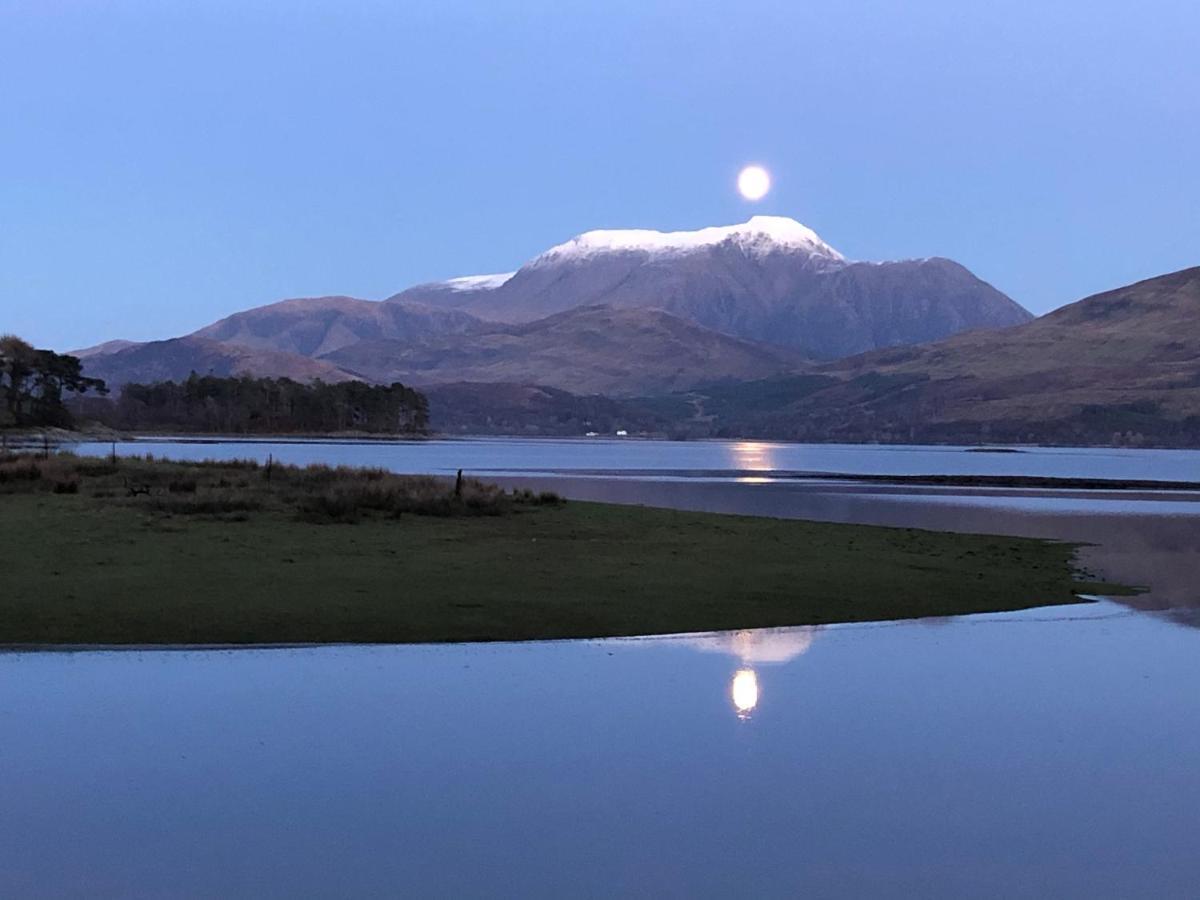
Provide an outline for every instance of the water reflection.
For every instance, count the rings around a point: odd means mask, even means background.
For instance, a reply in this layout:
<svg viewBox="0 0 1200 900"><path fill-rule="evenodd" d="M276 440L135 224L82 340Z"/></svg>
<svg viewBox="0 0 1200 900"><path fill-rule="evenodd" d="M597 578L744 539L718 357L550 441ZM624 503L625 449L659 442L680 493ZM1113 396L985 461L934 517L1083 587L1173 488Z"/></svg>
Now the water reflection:
<svg viewBox="0 0 1200 900"><path fill-rule="evenodd" d="M731 686L731 696L737 716L741 719L748 718L758 703L759 691L757 676L753 669L740 669L735 673Z"/></svg>
<svg viewBox="0 0 1200 900"><path fill-rule="evenodd" d="M730 445L732 460L731 468L745 471L760 472L770 472L776 469L773 454L774 446L770 444L752 441L740 441ZM771 480L760 476L741 476L735 480L742 483L765 483Z"/></svg>
<svg viewBox="0 0 1200 900"><path fill-rule="evenodd" d="M733 632L720 632L698 635L685 639L688 645L700 651L722 653L735 657L747 668L752 664L776 664L788 662L804 654L810 647L824 626L799 626L784 628L746 629Z"/></svg>
<svg viewBox="0 0 1200 900"><path fill-rule="evenodd" d="M696 896L827 897L915 896L1189 897L1200 880L1198 853L1200 633L1100 606L955 620L934 631L923 624L825 628L814 649L789 665L740 666L731 656L696 651L680 638L631 641L306 648L228 652L163 651L0 654L0 897L150 896L241 897L280 896L551 897L591 893ZM732 720L731 677L738 668L756 668L759 692L750 722ZM705 648L770 645L752 632L707 641ZM794 648L816 632L793 631Z"/></svg>
<svg viewBox="0 0 1200 900"><path fill-rule="evenodd" d="M729 694L738 719L748 719L758 704L760 697L760 686L754 664L783 664L807 652L822 626L802 626L789 628L747 629L734 632L723 632L699 635L686 639L688 645L700 651L722 653L735 657L740 664L729 685Z"/></svg>

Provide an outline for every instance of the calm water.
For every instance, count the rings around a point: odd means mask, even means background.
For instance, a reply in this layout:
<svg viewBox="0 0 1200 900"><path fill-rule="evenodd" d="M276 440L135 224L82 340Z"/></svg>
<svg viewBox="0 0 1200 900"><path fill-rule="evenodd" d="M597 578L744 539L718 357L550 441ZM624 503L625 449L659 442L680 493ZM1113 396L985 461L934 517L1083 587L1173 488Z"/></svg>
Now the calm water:
<svg viewBox="0 0 1200 900"><path fill-rule="evenodd" d="M0 892L7 896L656 896L1188 897L1200 881L1194 834L1200 822L1200 632L1109 604L919 623L833 627L680 639L479 646L308 649L277 651L20 654L0 655Z"/></svg>
<svg viewBox="0 0 1200 900"><path fill-rule="evenodd" d="M281 441L194 442L147 440L117 445L118 452L164 454L187 459L267 458L268 454L287 463L327 462L337 464L382 466L403 473L451 473L460 468L473 472L637 472L667 477L763 474L773 471L896 474L976 474L1200 481L1200 451L1038 448L1015 453L968 452L965 448L852 445L809 445L743 441L537 440L484 438L396 443ZM80 452L102 454L110 452L110 444L81 444Z"/></svg>
<svg viewBox="0 0 1200 900"><path fill-rule="evenodd" d="M400 471L504 470L514 483L552 485L570 496L731 512L1028 534L1094 542L1086 562L1151 590L1138 598L993 616L640 640L473 646L0 654L0 896L817 896L1194 896L1200 873L1194 838L1200 825L1200 631L1197 627L1200 508L1191 494L897 489L745 479L751 456L769 456L770 468L886 472L990 472L1193 480L1196 453L1061 450L996 456L950 450L596 442L453 441L411 445L255 444L137 446L126 451L384 465Z"/></svg>

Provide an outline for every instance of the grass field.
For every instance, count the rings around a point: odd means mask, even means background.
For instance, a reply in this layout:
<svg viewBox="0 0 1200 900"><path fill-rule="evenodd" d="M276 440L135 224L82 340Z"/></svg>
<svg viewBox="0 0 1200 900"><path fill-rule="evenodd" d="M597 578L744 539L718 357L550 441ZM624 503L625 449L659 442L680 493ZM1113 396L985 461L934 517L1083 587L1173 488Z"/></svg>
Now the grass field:
<svg viewBox="0 0 1200 900"><path fill-rule="evenodd" d="M730 516L576 502L507 493L469 481L456 496L451 482L318 467L265 469L248 463L191 464L122 459L114 463L63 456L41 461L12 457L0 462L0 644L131 644L468 641L630 635L946 615L1072 602L1077 591L1114 592L1114 587L1074 581L1072 545L1035 540Z"/></svg>

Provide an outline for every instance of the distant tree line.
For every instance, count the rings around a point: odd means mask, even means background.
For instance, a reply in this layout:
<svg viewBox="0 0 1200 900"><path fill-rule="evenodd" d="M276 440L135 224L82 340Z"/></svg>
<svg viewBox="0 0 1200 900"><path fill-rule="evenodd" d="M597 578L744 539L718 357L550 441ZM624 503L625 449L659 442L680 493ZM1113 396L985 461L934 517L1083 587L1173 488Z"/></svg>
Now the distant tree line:
<svg viewBox="0 0 1200 900"><path fill-rule="evenodd" d="M69 427L72 423L71 415L64 402L64 393L83 394L92 389L103 395L108 392L103 380L83 376L81 361L76 357L36 348L14 335L2 335L0 339L0 392L3 402L0 412L0 427L58 426Z"/></svg>
<svg viewBox="0 0 1200 900"><path fill-rule="evenodd" d="M438 433L520 435L547 435L580 436L590 432L611 436L620 428L631 433L673 434L669 429L673 417L695 413L687 401L663 402L664 412L650 408L649 403L637 400L615 399L597 395L581 396L551 387L504 384L459 384L431 386L428 390L433 406L432 425Z"/></svg>
<svg viewBox="0 0 1200 900"><path fill-rule="evenodd" d="M220 377L191 374L185 381L124 385L119 399L110 404L88 404L85 412L114 427L132 430L163 430L233 434L363 432L386 434L420 434L428 430L429 412L425 395L398 382L386 386L354 381L338 383L313 382L306 385L286 378Z"/></svg>

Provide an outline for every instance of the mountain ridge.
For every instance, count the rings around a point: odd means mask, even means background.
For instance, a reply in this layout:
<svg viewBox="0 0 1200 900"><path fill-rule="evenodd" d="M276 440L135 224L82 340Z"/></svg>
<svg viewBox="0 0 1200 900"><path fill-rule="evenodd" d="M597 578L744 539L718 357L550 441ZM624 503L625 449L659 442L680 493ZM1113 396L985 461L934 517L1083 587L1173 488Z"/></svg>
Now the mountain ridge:
<svg viewBox="0 0 1200 900"><path fill-rule="evenodd" d="M244 374L256 377L286 377L298 381L322 380L331 382L359 380L358 374L340 368L328 362L282 351L249 348L193 336L136 344L113 353L96 355L84 359L84 371L90 376L104 379L110 387L118 389L124 384L133 382L182 381L192 373L225 377Z"/></svg>
<svg viewBox="0 0 1200 900"><path fill-rule="evenodd" d="M1015 302L955 262L939 257L883 262L849 261L800 222L782 217L754 217L746 223L687 232L661 232L635 229L586 232L535 257L504 280L481 289L447 290L436 285L418 285L387 298L386 303L420 302L466 312L487 320L516 323L530 321L580 306L655 307L735 337L792 347L818 358L834 358L881 347L935 339L967 329L1007 327L1033 318Z"/></svg>
<svg viewBox="0 0 1200 900"><path fill-rule="evenodd" d="M84 359L86 374L122 381L185 378L189 371L281 375L296 378L404 380L421 386L446 407L433 417L451 430L570 434L618 423L676 437L728 436L811 441L967 443L1125 444L1159 446L1200 446L1200 267L1192 267L1083 298L1034 321L1004 329L960 333L938 341L883 349L831 361L811 361L794 351L733 338L662 310L589 306L523 324L477 322L462 334L433 336L420 341L359 341L314 359L281 351L257 350L197 337L134 346ZM717 354L719 365L704 356L704 347Z"/></svg>
<svg viewBox="0 0 1200 900"><path fill-rule="evenodd" d="M436 334L463 333L478 326L480 320L466 313L413 303L387 304L338 295L319 297L289 299L233 314L195 332L191 336L219 341L256 349L285 351L311 357L317 357L362 340L386 338L412 340L420 340Z"/></svg>
<svg viewBox="0 0 1200 900"><path fill-rule="evenodd" d="M338 367L362 372L374 381L400 381L417 386L462 382L529 383L579 393L621 396L682 390L704 381L761 377L789 372L808 361L794 351L734 338L657 309L616 309L604 306L579 307L529 323L483 326L471 335L444 336L413 345L387 340L362 342L320 357Z"/></svg>
<svg viewBox="0 0 1200 900"><path fill-rule="evenodd" d="M736 425L750 433L798 439L960 442L1147 443L1195 446L1200 442L1200 265L1083 298L1029 323L1000 331L966 333L923 345L882 350L823 364L811 371L828 380Z"/></svg>

